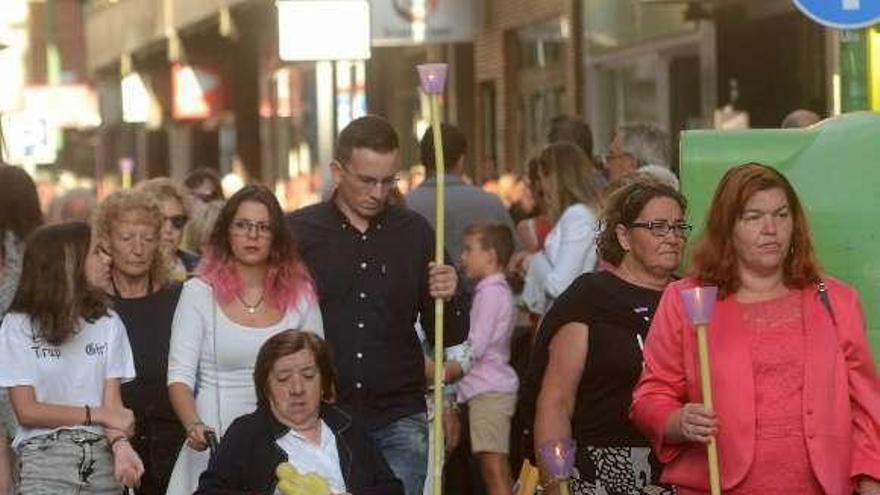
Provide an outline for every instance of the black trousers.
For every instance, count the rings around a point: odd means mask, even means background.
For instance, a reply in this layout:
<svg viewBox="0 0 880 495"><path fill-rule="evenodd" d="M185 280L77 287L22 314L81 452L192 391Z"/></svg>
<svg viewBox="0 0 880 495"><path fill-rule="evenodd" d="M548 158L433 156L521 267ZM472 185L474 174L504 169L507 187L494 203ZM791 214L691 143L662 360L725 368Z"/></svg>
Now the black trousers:
<svg viewBox="0 0 880 495"><path fill-rule="evenodd" d="M135 435L132 439L132 445L144 464L145 470L140 487L134 491L138 495L165 495L169 480L179 452L186 437L184 429L177 420L173 421L162 419L150 419L137 422Z"/></svg>

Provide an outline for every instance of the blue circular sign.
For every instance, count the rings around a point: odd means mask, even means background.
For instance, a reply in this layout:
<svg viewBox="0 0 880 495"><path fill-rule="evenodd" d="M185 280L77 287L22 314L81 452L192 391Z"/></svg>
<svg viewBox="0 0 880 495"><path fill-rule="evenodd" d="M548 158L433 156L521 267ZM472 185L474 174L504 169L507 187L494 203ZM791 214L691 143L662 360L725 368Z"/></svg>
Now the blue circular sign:
<svg viewBox="0 0 880 495"><path fill-rule="evenodd" d="M876 0L793 0L796 6L803 12L818 23L830 27L842 29L853 29L866 27L880 22L880 1Z"/></svg>

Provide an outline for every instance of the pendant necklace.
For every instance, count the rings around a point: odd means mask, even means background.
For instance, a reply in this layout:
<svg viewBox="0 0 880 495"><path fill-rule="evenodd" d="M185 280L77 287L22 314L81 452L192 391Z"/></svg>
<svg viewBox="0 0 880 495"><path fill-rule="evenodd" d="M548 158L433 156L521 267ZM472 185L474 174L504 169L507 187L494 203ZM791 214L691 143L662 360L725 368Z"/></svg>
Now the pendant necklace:
<svg viewBox="0 0 880 495"><path fill-rule="evenodd" d="M264 297L262 292L259 298L255 304L251 305L247 304L243 298L236 292L236 296L243 306L248 314L255 314L263 302Z"/></svg>

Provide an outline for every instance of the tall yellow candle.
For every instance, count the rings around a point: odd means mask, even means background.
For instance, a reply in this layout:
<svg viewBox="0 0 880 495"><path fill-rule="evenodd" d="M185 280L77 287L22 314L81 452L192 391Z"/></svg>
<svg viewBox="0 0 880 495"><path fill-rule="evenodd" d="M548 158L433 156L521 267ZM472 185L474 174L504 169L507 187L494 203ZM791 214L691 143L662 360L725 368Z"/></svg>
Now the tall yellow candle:
<svg viewBox="0 0 880 495"><path fill-rule="evenodd" d="M704 407L710 411L714 410L712 395L709 349L707 336L708 325L711 320L717 293L717 287L705 286L682 290L680 293L689 319L696 329L698 349L698 356L700 371L701 389ZM710 495L721 495L721 487L719 457L716 440L713 436L707 446L707 453Z"/></svg>
<svg viewBox="0 0 880 495"><path fill-rule="evenodd" d="M710 411L714 410L712 395L710 366L709 365L709 354L706 334L707 330L705 323L697 326L698 349L701 379L701 387L704 407ZM720 495L721 493L719 460L716 439L713 435L707 447L707 451L709 470L710 491L711 495Z"/></svg>
<svg viewBox="0 0 880 495"><path fill-rule="evenodd" d="M419 72L423 91L427 94L430 102L430 112L434 146L436 170L435 262L438 266L444 262L445 230L445 167L439 101L444 89L447 69L447 64L424 64L417 67ZM442 495L442 473L444 457L443 409L444 363L443 327L444 319L444 300L437 298L435 302L433 405L434 414L432 426L434 434L432 476L433 495Z"/></svg>

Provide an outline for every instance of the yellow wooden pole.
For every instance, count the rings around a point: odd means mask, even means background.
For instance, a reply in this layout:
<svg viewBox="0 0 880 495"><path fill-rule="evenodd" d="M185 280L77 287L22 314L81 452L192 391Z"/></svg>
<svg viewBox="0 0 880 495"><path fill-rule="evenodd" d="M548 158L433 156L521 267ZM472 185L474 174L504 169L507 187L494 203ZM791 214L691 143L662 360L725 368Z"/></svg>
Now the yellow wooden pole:
<svg viewBox="0 0 880 495"><path fill-rule="evenodd" d="M433 478L432 483L434 495L442 495L442 472L444 457L443 409L444 367L444 347L443 343L444 301L438 297L435 301L434 340L434 408L433 429L434 433ZM435 262L438 266L444 263L445 227L445 165L443 152L439 105L439 95L430 95L430 107L435 155L436 173Z"/></svg>
<svg viewBox="0 0 880 495"><path fill-rule="evenodd" d="M709 353L706 333L707 329L705 324L700 324L696 326L698 345L698 350L701 380L701 387L704 407L711 412L714 410L712 395L710 366L709 365ZM721 495L720 471L717 444L714 435L707 446L707 450L709 470L710 495Z"/></svg>
<svg viewBox="0 0 880 495"><path fill-rule="evenodd" d="M559 485L559 489L560 495L570 495L569 484L569 480L567 479L563 479L565 480L560 480Z"/></svg>
<svg viewBox="0 0 880 495"><path fill-rule="evenodd" d="M428 95L436 166L436 206L435 229L435 252L434 263L439 266L444 263L445 225L445 165L443 151L443 140L441 128L440 101L444 90L448 66L444 64L422 64L417 67L423 92ZM434 348L433 438L432 483L434 495L442 495L442 478L444 455L443 414L444 364L444 301L438 297L435 301Z"/></svg>

